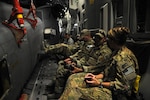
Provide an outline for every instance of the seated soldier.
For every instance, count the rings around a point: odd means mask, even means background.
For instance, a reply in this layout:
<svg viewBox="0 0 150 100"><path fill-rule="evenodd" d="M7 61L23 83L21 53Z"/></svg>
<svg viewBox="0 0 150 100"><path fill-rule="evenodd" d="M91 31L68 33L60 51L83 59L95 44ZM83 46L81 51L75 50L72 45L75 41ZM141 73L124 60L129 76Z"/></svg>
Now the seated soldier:
<svg viewBox="0 0 150 100"><path fill-rule="evenodd" d="M62 55L65 57L62 59L57 60L60 62L57 64L62 63L65 61L67 61L68 57L69 57L70 60L70 57L69 56L78 56L78 58L79 58L84 55L87 55L85 54L86 52L86 46L89 45L93 45L94 43L93 39L92 39L90 31L87 29L83 29L80 34L80 36L79 36L77 41L72 45L69 45L62 43L57 44L53 45L49 45L46 43L44 47L44 49L46 53L47 54L51 56L52 55L58 55L58 56ZM51 92L52 89L49 88L53 87L53 83L54 83L53 81L49 83L46 87L47 92ZM51 91L48 91L49 90Z"/></svg>
<svg viewBox="0 0 150 100"><path fill-rule="evenodd" d="M100 33L96 33L94 37L94 45L89 44L84 47L75 54L71 56L70 57L70 58L64 60L59 62L59 66L57 70L56 77L55 88L54 92L55 96L54 97L50 96L50 94L48 95L48 99L54 98L58 98L61 94L62 93L67 79L70 75L74 73L85 72L90 72L94 73L104 70L103 65L104 67L111 54L111 50L108 47L106 43L106 39L105 34ZM102 68L97 68L97 66L100 67Z"/></svg>
<svg viewBox="0 0 150 100"><path fill-rule="evenodd" d="M134 54L125 46L127 35L130 33L128 28L124 27L115 27L117 28L112 28L108 33L108 45L112 50L113 52L109 60L109 62L106 66L104 70L105 71L100 72L99 74L95 75L91 73L78 73L74 74L69 77L64 91L59 100L105 100L111 100L113 99L112 94L115 93L117 94L117 97L123 97L119 99L120 100L126 100L124 97L132 95L131 94L132 89L133 85L134 80L135 82L136 74L137 76L136 70L138 70L138 63L136 58Z"/></svg>
<svg viewBox="0 0 150 100"><path fill-rule="evenodd" d="M63 43L70 45L74 44L74 42L73 38L72 38L70 33L66 33L64 36L64 40Z"/></svg>
<svg viewBox="0 0 150 100"><path fill-rule="evenodd" d="M84 49L84 47L88 44L93 44L94 42L92 38L89 30L87 29L83 29L81 32L79 39L74 44L70 45L63 43L56 44L54 45L50 45L46 43L43 43L43 46L45 54L51 55L50 56L55 54L56 55L63 55L64 57L63 59L65 59L65 58L70 56L71 55L75 54L78 50ZM83 52L79 53L82 54L82 53ZM61 60L62 60L62 59L58 59Z"/></svg>

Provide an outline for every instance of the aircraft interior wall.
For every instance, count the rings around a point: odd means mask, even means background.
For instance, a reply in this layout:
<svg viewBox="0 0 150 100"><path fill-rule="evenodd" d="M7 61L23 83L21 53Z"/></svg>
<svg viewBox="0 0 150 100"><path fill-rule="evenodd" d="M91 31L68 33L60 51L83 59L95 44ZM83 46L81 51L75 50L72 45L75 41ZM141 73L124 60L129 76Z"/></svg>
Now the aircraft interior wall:
<svg viewBox="0 0 150 100"><path fill-rule="evenodd" d="M2 61L5 59L7 62L8 73L5 73L9 76L10 80L10 86L8 89L8 91L5 91L1 94L3 95L2 100L17 100L23 87L24 85L27 81L34 68L37 61L37 55L41 49L41 45L43 38L43 23L38 17L37 19L38 23L35 25L37 25L35 29L32 26L27 20L24 20L24 24L27 32L23 38L22 37L19 43L18 42L15 36L16 34L18 35L22 33L16 32L13 33L11 29L5 25L1 23L0 24L0 32L1 30L0 37L0 57L0 61ZM2 2L0 2L0 10L1 12L0 17L0 21L2 22L9 19L12 9L13 6ZM25 15L27 14L29 10L27 9L23 9ZM18 25L16 20L15 19L12 23L18 27L17 25ZM2 79L4 78L0 76ZM1 68L3 67L1 66L0 66ZM4 84L3 84L4 86L6 85Z"/></svg>

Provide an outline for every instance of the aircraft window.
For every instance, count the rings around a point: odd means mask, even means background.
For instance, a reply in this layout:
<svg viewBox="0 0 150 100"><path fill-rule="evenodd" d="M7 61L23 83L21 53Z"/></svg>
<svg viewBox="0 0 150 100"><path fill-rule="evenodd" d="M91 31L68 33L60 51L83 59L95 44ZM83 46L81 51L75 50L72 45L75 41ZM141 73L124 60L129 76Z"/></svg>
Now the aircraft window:
<svg viewBox="0 0 150 100"><path fill-rule="evenodd" d="M113 3L113 8L115 21L115 26L122 26L123 22L123 0L114 0Z"/></svg>
<svg viewBox="0 0 150 100"><path fill-rule="evenodd" d="M146 7L147 9L147 2L146 1L144 2L141 0L137 0L136 5L137 19L137 32L145 32L145 29L146 25L145 27L146 21L146 13L149 13L145 11L147 11Z"/></svg>
<svg viewBox="0 0 150 100"><path fill-rule="evenodd" d="M9 74L8 67L6 59L4 59L0 61L0 100L6 95L10 88L11 83L10 85L10 79Z"/></svg>
<svg viewBox="0 0 150 100"><path fill-rule="evenodd" d="M109 4L107 3L103 5L100 10L100 28L106 30L108 30L108 8ZM105 19L105 20L104 21L104 19Z"/></svg>
<svg viewBox="0 0 150 100"><path fill-rule="evenodd" d="M123 16L123 0L118 0L116 6L117 13L116 11L117 14L117 18L121 16Z"/></svg>

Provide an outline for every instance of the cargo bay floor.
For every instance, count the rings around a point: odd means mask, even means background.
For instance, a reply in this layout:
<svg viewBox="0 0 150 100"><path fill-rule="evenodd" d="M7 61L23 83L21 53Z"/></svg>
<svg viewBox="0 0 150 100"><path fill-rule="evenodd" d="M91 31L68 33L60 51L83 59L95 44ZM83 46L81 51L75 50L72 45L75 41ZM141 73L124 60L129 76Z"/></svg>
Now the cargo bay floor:
<svg viewBox="0 0 150 100"><path fill-rule="evenodd" d="M47 94L48 93L46 88L48 87L46 87L49 83L50 85L51 80L55 78L56 72L56 68L57 70L58 65L56 60L52 60L48 58L46 58L40 61L39 62L36 66L30 78L25 86L23 90L23 93L21 94L27 94L28 98L28 100L48 100L47 97L46 93ZM54 100L56 99L52 99L50 100Z"/></svg>

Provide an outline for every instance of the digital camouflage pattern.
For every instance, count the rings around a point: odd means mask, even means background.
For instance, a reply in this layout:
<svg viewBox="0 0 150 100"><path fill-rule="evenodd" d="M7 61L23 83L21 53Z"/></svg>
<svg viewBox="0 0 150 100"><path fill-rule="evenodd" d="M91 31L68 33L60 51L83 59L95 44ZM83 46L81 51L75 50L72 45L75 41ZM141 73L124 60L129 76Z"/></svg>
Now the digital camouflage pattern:
<svg viewBox="0 0 150 100"><path fill-rule="evenodd" d="M47 44L44 48L45 53L50 54L60 54L66 56L64 57L68 57L74 53L78 51L79 47L78 44L75 44L69 45L62 43L58 43L60 44L51 45Z"/></svg>
<svg viewBox="0 0 150 100"><path fill-rule="evenodd" d="M88 29L84 29L82 30L80 35L81 35L79 40L75 42L76 43L69 45L70 44L60 43L53 45L52 45L47 44L49 43L43 42L43 46L45 53L50 54L60 54L66 57L67 57L74 54L79 50L82 50L79 55L85 54L85 53L87 50L87 45L92 45L94 44L94 40L93 42L92 38L88 40L85 42L83 38L87 36L90 37L90 32Z"/></svg>
<svg viewBox="0 0 150 100"><path fill-rule="evenodd" d="M87 50L84 54L77 56L77 55L72 58L75 59L76 59L77 63L77 67L83 67L84 71L85 72L89 72L98 73L102 71L103 71L105 64L107 64L107 62L110 57L112 52L111 51L108 47L106 43L105 43L99 47L94 47L89 51L87 53ZM67 69L64 67L65 65L63 61L60 61L59 64L59 66L57 70L56 77L55 91L59 90L60 87L64 87L67 80L70 75L72 74L69 69Z"/></svg>
<svg viewBox="0 0 150 100"><path fill-rule="evenodd" d="M107 64L110 57L112 53L111 49L109 48L106 42L104 43L103 44L103 45L98 46L100 47L95 47L91 49L91 53L90 51L86 56L88 57L85 58L85 62L82 67L83 67L84 71L85 72L98 73L102 71L103 71L104 68L106 64Z"/></svg>
<svg viewBox="0 0 150 100"><path fill-rule="evenodd" d="M79 53L81 54L86 51L86 48L84 48L88 45L92 45L94 42L92 39L86 42L82 41L76 41L74 44L70 45L64 43L60 43L52 45L50 45L47 43L44 44L43 42L44 52L47 54L60 54L66 56L64 57L68 57L76 53L76 52L80 52L77 50L82 50L84 51Z"/></svg>
<svg viewBox="0 0 150 100"><path fill-rule="evenodd" d="M89 86L85 83L84 78L84 76L88 73L81 72L83 73L78 73L71 75L68 79L65 89L63 93L59 99L60 100L81 100L79 99L84 100L112 100L111 95L111 91L109 89L96 87L87 87Z"/></svg>
<svg viewBox="0 0 150 100"><path fill-rule="evenodd" d="M86 41L82 41L78 42L79 47L79 51L69 57L73 59L74 58L75 59L79 59L87 55L90 51L90 49L89 51L87 47L90 45L94 45L94 42L92 38L91 39L85 42Z"/></svg>
<svg viewBox="0 0 150 100"><path fill-rule="evenodd" d="M111 87L107 88L91 87L87 87L87 86L84 81L84 77L86 73L79 73L71 75L68 79L67 84L66 82L66 87L64 91L59 100L80 100L80 98L83 98L85 100L112 100L112 95L111 90L120 90L124 92L131 90L131 89L133 85L133 81L135 80L135 75L134 77L133 73L136 74L135 69L138 69L138 65L136 57L134 55L128 48L124 47L111 57L110 60L109 66L106 67L104 71L104 77L103 81L110 82L111 82ZM130 67L134 69L126 72L125 73L126 68L130 68ZM129 78L126 77L127 73ZM127 88L125 87L129 87L128 90L126 90ZM120 70L121 67L124 70ZM125 75L122 74L126 73L125 74Z"/></svg>
<svg viewBox="0 0 150 100"><path fill-rule="evenodd" d="M71 73L70 70L65 68L65 64L63 60L61 61L59 61L58 65L59 65L57 70L56 73L55 89L55 92L58 93L62 92L63 89L67 80ZM77 43L80 45L80 49L82 50L78 50L78 52L73 55L74 57L72 58L79 59L84 59L84 57L87 53L87 51L85 51L85 49L87 45L91 45L92 44L93 46L94 42L91 38L89 41L85 42L81 41Z"/></svg>
<svg viewBox="0 0 150 100"><path fill-rule="evenodd" d="M137 70L139 69L138 63L136 58L132 51L130 50L126 47L122 47L121 50L119 50L115 56L113 56L110 66L106 68L104 73L106 73L103 75L108 76L104 78L104 81L111 81L112 83L113 88L116 89L124 91L129 91L131 90L133 86L133 81L134 83L137 74L136 71Z"/></svg>

